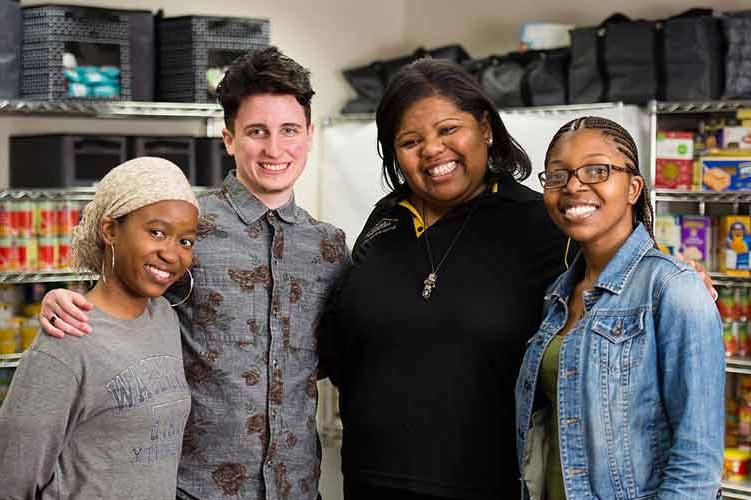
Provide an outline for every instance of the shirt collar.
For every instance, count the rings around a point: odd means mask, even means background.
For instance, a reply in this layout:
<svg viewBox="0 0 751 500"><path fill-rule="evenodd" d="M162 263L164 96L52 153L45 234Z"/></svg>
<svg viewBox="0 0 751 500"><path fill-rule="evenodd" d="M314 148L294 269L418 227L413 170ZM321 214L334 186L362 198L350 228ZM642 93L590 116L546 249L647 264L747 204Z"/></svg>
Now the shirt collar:
<svg viewBox="0 0 751 500"><path fill-rule="evenodd" d="M267 214L271 210L252 193L236 178L234 169L225 178L222 187L222 191L224 192L229 203L247 226L254 223ZM292 224L298 221L299 213L293 194L288 202L284 205L274 210L282 221Z"/></svg>
<svg viewBox="0 0 751 500"><path fill-rule="evenodd" d="M607 290L616 295L621 293L637 265L650 249L655 247L654 241L642 223L639 223L635 229L609 262L598 278L595 287ZM570 267L554 287L550 294L559 298L568 297L584 271L585 261L580 251Z"/></svg>

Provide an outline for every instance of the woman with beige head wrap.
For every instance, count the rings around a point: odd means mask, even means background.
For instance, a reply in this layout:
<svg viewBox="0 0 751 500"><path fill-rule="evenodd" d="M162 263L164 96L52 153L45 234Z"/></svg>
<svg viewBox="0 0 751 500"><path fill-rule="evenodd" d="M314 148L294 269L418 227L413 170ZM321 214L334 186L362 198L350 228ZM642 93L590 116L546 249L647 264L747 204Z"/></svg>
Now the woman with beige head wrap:
<svg viewBox="0 0 751 500"><path fill-rule="evenodd" d="M162 295L167 288L181 278L191 264L198 219L198 203L187 180L179 168L165 159L145 157L132 160L113 169L103 178L92 201L84 210L82 223L74 229L73 252L76 268L100 273L101 278L85 298L94 306L90 314L91 334L81 338L69 336L61 339L42 334L22 359L0 414L0 477L4 477L3 497L16 498L170 498L175 496L178 461L184 427L190 408L190 395L184 375L177 315ZM56 315L41 320L54 326Z"/></svg>

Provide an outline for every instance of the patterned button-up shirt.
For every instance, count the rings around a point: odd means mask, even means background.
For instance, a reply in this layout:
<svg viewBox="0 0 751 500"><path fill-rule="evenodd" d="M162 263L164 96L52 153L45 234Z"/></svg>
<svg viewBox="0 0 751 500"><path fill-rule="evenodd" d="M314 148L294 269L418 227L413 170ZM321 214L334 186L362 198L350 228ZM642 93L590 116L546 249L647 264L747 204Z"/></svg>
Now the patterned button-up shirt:
<svg viewBox="0 0 751 500"><path fill-rule="evenodd" d="M192 299L179 309L182 330L186 375L194 401L185 432L178 479L179 497L206 499L237 498L279 500L315 500L320 470L320 447L316 431L317 382L316 326L327 294L349 258L343 231L314 219L292 200L278 210L270 210L244 188L231 172L220 190L200 197L201 217L193 271L195 282ZM174 289L169 299L181 299L185 290Z"/></svg>

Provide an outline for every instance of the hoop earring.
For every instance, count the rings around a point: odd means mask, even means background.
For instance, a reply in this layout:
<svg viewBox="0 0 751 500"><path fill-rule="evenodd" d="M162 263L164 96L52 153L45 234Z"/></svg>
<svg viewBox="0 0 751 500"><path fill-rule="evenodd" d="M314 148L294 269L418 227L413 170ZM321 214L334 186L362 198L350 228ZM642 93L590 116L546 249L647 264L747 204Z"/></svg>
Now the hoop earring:
<svg viewBox="0 0 751 500"><path fill-rule="evenodd" d="M105 264L105 260L103 257L102 262L102 267L100 276L103 283L107 283L106 274ZM112 258L112 271L114 274L115 265L114 244L110 243Z"/></svg>
<svg viewBox="0 0 751 500"><path fill-rule="evenodd" d="M191 294L194 286L194 279L192 274L190 270L190 268L186 268L186 272L187 272L190 278L190 288L186 296L180 301L174 304L170 304L171 307L175 307L182 304L187 301Z"/></svg>

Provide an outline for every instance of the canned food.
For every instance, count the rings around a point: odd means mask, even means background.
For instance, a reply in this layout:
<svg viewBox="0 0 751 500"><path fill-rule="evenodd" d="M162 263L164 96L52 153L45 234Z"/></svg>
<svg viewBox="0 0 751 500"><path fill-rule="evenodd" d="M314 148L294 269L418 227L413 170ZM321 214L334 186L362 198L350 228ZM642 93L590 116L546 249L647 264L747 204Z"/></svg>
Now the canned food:
<svg viewBox="0 0 751 500"><path fill-rule="evenodd" d="M70 258L71 242L71 235L62 236L57 239L58 243L58 269L69 269L71 264Z"/></svg>
<svg viewBox="0 0 751 500"><path fill-rule="evenodd" d="M80 203L73 201L66 201L61 203L58 209L58 229L57 234L60 236L73 234L72 233L73 228L78 224L80 216Z"/></svg>
<svg viewBox="0 0 751 500"><path fill-rule="evenodd" d="M40 237L38 240L38 269L41 271L51 271L57 269L59 259L58 240L54 237Z"/></svg>
<svg viewBox="0 0 751 500"><path fill-rule="evenodd" d="M749 326L748 321L744 320L737 321L738 351L738 355L742 357L748 356L750 348L749 343Z"/></svg>
<svg viewBox="0 0 751 500"><path fill-rule="evenodd" d="M30 347L34 342L36 338L37 334L39 330L39 321L35 318L27 318L24 322L21 327L20 332L20 346L22 351L24 351Z"/></svg>
<svg viewBox="0 0 751 500"><path fill-rule="evenodd" d="M37 202L38 222L38 236L56 236L58 229L58 215L59 203L47 200Z"/></svg>
<svg viewBox="0 0 751 500"><path fill-rule="evenodd" d="M725 322L733 320L735 305L735 297L733 289L728 287L721 287L719 293L717 304L721 317Z"/></svg>
<svg viewBox="0 0 751 500"><path fill-rule="evenodd" d="M742 320L750 317L749 309L750 305L749 303L750 299L749 290L747 287L737 287L736 300L737 317Z"/></svg>
<svg viewBox="0 0 751 500"><path fill-rule="evenodd" d="M0 238L6 237L10 235L10 213L8 210L8 202L4 201L0 203Z"/></svg>
<svg viewBox="0 0 751 500"><path fill-rule="evenodd" d="M734 330L734 322L730 321L723 321L723 337L726 357L734 356L738 355L739 348L736 336Z"/></svg>
<svg viewBox="0 0 751 500"><path fill-rule="evenodd" d="M28 200L15 200L11 202L11 214L10 218L11 222L10 226L11 232L11 236L23 236L28 237L33 235L35 230L34 217L34 206L32 202Z"/></svg>

